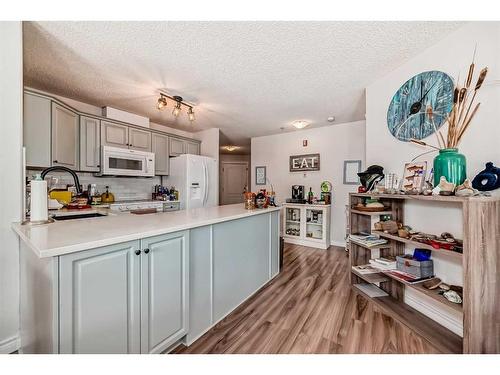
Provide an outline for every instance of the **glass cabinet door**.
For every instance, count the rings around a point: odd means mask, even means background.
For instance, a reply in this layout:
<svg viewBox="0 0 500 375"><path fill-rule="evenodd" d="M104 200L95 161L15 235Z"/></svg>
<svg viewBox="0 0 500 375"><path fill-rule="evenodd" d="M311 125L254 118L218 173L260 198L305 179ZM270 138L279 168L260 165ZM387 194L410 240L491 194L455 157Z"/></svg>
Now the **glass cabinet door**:
<svg viewBox="0 0 500 375"><path fill-rule="evenodd" d="M323 210L315 209L306 209L306 237L308 238L322 240L324 236L323 235L323 224L324 216Z"/></svg>
<svg viewBox="0 0 500 375"><path fill-rule="evenodd" d="M286 208L285 217L286 222L285 229L285 234L295 236L299 237L300 236L301 220L300 209L298 208L294 208L288 207Z"/></svg>

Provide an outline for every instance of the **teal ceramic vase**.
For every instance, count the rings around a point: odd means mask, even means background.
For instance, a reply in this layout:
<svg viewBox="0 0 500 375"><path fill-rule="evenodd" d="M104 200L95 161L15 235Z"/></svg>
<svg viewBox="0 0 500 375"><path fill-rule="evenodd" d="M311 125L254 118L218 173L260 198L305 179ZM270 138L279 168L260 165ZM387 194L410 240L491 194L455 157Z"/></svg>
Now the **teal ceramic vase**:
<svg viewBox="0 0 500 375"><path fill-rule="evenodd" d="M447 181L453 183L457 186L463 183L466 178L466 159L464 155L459 153L457 148L448 148L446 149L440 149L439 154L434 159L433 165L434 181L434 186L438 186L441 176L445 177Z"/></svg>

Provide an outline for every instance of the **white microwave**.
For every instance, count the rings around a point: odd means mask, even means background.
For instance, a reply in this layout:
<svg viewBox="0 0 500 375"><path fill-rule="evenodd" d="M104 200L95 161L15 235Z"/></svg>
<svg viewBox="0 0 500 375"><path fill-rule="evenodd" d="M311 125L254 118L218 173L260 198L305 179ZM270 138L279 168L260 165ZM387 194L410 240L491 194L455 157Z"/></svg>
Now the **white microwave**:
<svg viewBox="0 0 500 375"><path fill-rule="evenodd" d="M153 177L155 172L155 154L148 152L106 146L102 146L101 155L101 169L99 173L100 176L110 175L113 176L126 176L149 177Z"/></svg>

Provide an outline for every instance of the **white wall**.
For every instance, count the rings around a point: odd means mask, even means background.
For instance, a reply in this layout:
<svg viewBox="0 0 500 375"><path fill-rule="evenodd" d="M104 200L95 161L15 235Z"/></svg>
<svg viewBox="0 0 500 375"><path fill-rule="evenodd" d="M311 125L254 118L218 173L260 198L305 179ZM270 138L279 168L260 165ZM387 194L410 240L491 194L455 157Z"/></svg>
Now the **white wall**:
<svg viewBox="0 0 500 375"><path fill-rule="evenodd" d="M500 129L498 117L498 111L500 100L500 22L474 22L465 25L389 74L379 79L366 88L366 165L378 164L384 167L386 173L392 172L402 176L403 164L424 151L421 147L397 140L388 131L386 118L388 105L397 89L409 78L421 72L431 70L440 70L456 78L460 72L461 81L466 77L474 48L477 43L476 63L476 73L484 66L489 66L489 75L478 96L481 107L459 147L467 159L467 173L469 178L473 178L484 166L487 161L493 161L496 165L500 165L500 154L498 150L500 139ZM438 234L444 231L450 232L457 236L462 237L462 222L461 211L458 205L419 203L407 203L405 210L405 223L418 230ZM449 257L433 254L435 273L446 282L463 286L461 265L459 261L452 261ZM458 320L443 313L440 318L442 323L457 332ZM427 160L431 167L435 153L419 160ZM425 313L429 313L424 306L413 306ZM435 144L435 135L425 140Z"/></svg>
<svg viewBox="0 0 500 375"><path fill-rule="evenodd" d="M0 168L3 176L0 180L0 331L0 353L9 353L19 348L18 332L19 328L19 240L10 227L11 223L21 219L22 185L22 161L21 157L22 141L22 71L22 27L21 22L0 22L0 48L1 54L0 69Z"/></svg>
<svg viewBox="0 0 500 375"><path fill-rule="evenodd" d="M201 155L208 156L215 159L219 160L220 129L216 128L212 128L206 130L195 132L192 137L201 141L201 149L200 151Z"/></svg>
<svg viewBox="0 0 500 375"><path fill-rule="evenodd" d="M311 186L316 195L320 196L320 185L322 181L327 180L331 182L333 186L331 225L331 242L343 247L345 234L345 206L348 202L348 193L356 191L357 185L343 185L343 160L361 160L364 169L365 149L365 121L356 122L340 124L268 136L252 138L251 143L251 167L252 191L257 191L264 186L255 186L255 166L266 166L266 173L276 192L278 202L283 202L291 196L291 186L297 184L305 186L307 192ZM302 173L294 172L289 172L289 155L320 153L321 167L320 171ZM308 146L303 148L302 143L304 139L308 139Z"/></svg>

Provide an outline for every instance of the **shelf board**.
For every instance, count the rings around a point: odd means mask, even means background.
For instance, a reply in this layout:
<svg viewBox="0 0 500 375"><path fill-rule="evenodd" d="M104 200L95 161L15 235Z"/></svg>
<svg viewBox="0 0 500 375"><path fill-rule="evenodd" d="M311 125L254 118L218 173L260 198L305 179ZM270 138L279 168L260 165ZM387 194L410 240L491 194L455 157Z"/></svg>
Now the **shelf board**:
<svg viewBox="0 0 500 375"><path fill-rule="evenodd" d="M350 211L352 213L362 215L371 216L388 215L392 215L393 213L393 211L379 211L373 212L365 211L361 211L351 208Z"/></svg>
<svg viewBox="0 0 500 375"><path fill-rule="evenodd" d="M287 224L288 223L300 224L301 222L300 221L286 220Z"/></svg>
<svg viewBox="0 0 500 375"><path fill-rule="evenodd" d="M350 238L349 239L349 243L353 243L355 245L369 250L382 249L387 249L391 247L389 241L388 243L374 246L367 246L356 241Z"/></svg>
<svg viewBox="0 0 500 375"><path fill-rule="evenodd" d="M376 283L385 282L389 281L389 278L381 272L377 273L364 274L360 273L355 269L351 268L352 273L369 283Z"/></svg>
<svg viewBox="0 0 500 375"><path fill-rule="evenodd" d="M449 301L443 296L439 294L439 288L432 290L427 289L423 287L423 282L419 282L421 283L417 283L408 285L410 287L447 306L461 313L463 313L463 305L461 304L456 304Z"/></svg>
<svg viewBox="0 0 500 375"><path fill-rule="evenodd" d="M462 254L454 251L442 249L436 249L430 245L416 241L400 237L396 235L389 234L382 231L372 230L371 233L379 236L383 238L411 245L417 248L426 249L431 250L438 253L443 254L449 255L453 257L460 258L462 257Z"/></svg>
<svg viewBox="0 0 500 375"><path fill-rule="evenodd" d="M390 296L384 297L376 297L372 298L367 295L357 288L351 287L354 292L373 302L382 312L414 331L437 349L443 353L463 353L463 342L462 338L433 320L424 315L403 302L397 300Z"/></svg>
<svg viewBox="0 0 500 375"><path fill-rule="evenodd" d="M408 195L390 194L368 193L350 193L352 196L364 198L373 198L407 200L431 201L450 202L461 203L467 201L471 199L479 199L474 197L465 197L449 196L433 195L429 196L419 195Z"/></svg>
<svg viewBox="0 0 500 375"><path fill-rule="evenodd" d="M316 223L306 222L307 225L310 225L321 226L322 228L323 224L321 223Z"/></svg>

